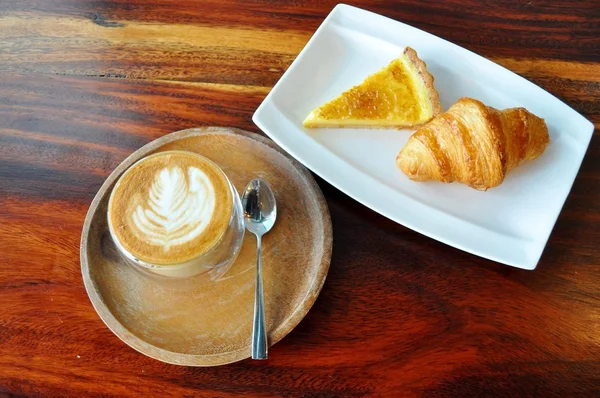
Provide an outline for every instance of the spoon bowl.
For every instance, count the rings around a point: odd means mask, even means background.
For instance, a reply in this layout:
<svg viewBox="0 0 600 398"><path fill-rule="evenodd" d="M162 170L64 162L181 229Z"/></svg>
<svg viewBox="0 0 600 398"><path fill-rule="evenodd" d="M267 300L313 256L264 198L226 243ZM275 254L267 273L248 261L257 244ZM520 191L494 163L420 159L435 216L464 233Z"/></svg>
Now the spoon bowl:
<svg viewBox="0 0 600 398"><path fill-rule="evenodd" d="M277 214L277 208L274 194L267 182L260 178L256 178L251 181L244 190L241 200L244 213L244 220L246 228L250 233L263 235L269 231L273 226L275 222Z"/></svg>

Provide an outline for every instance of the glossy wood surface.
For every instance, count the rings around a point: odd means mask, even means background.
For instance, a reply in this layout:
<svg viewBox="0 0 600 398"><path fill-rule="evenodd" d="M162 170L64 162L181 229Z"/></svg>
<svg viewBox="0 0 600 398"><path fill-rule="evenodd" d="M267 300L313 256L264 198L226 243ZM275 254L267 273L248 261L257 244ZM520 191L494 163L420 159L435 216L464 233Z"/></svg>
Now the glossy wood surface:
<svg viewBox="0 0 600 398"><path fill-rule="evenodd" d="M246 361L222 367L201 369L164 364L135 352L111 333L96 314L84 290L79 263L80 233L89 204L108 174L129 154L151 140L176 130L207 125L233 126L257 132L250 116L335 3L330 1L134 0L4 0L0 1L0 303L0 395L51 396L145 395L178 396L517 396L600 396L600 161L600 142L596 131L577 178L537 269L532 272L511 268L466 254L398 225L374 213L320 180L333 221L334 248L330 271L322 291L311 311L295 330L271 349L268 362ZM425 30L474 51L514 71L553 93L600 127L600 4L595 0L567 1L464 1L426 2L407 0L349 2Z"/></svg>

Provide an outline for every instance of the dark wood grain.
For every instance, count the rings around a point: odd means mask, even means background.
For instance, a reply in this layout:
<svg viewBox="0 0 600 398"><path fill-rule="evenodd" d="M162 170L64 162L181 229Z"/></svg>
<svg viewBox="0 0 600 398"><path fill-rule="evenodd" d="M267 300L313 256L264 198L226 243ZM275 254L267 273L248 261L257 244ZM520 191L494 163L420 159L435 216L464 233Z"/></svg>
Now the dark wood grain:
<svg viewBox="0 0 600 398"><path fill-rule="evenodd" d="M89 203L108 174L134 149L171 131L206 125L227 125L257 131L250 116L335 3L310 0L292 2L213 0L204 1L114 0L3 0L0 4L0 366L0 395L86 396L101 395L228 396L243 395L282 396L600 396L600 161L600 142L597 131L537 270L530 272L507 267L456 250L389 221L319 180L331 211L334 230L334 252L328 279L312 311L290 335L273 347L268 362L244 362L218 368L199 369L167 365L138 354L116 338L97 317L83 288L78 257L81 228ZM468 1L424 2L408 0L392 2L350 2L434 33L500 63L552 92L600 127L600 4L596 1Z"/></svg>

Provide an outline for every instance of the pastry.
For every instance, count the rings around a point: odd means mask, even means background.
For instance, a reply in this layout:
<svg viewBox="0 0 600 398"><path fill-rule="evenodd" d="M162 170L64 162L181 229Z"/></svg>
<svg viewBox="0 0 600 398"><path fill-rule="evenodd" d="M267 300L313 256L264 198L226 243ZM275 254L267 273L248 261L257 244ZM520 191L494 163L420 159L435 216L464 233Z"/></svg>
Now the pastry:
<svg viewBox="0 0 600 398"><path fill-rule="evenodd" d="M417 181L434 180L448 183L454 181L460 182L479 190L486 190L502 183L507 173L526 160L533 160L542 154L549 143L548 130L544 120L522 108L511 108L500 111L471 98L462 98L446 112L440 114L413 134L398 155L396 160L399 168L410 178Z"/></svg>
<svg viewBox="0 0 600 398"><path fill-rule="evenodd" d="M406 47L402 55L387 66L379 71L369 76L360 84L346 91L336 98L314 110L310 113L303 123L305 127L355 127L378 128L398 128L418 126L430 120L442 110L438 97L438 93L433 86L434 79L426 69L426 65L412 48Z"/></svg>

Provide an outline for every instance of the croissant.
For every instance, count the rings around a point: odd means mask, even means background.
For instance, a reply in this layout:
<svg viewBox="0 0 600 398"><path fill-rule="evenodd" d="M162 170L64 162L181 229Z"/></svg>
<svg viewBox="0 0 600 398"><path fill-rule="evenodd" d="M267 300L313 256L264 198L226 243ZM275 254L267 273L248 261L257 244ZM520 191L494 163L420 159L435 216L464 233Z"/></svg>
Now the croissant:
<svg viewBox="0 0 600 398"><path fill-rule="evenodd" d="M396 161L398 166L410 179L418 181L435 180L447 183L457 181L483 191L501 184L508 172L526 160L533 160L542 154L549 143L548 130L544 120L522 108L511 108L500 111L471 98L464 97L451 106L448 111L440 114L413 134L398 155Z"/></svg>

